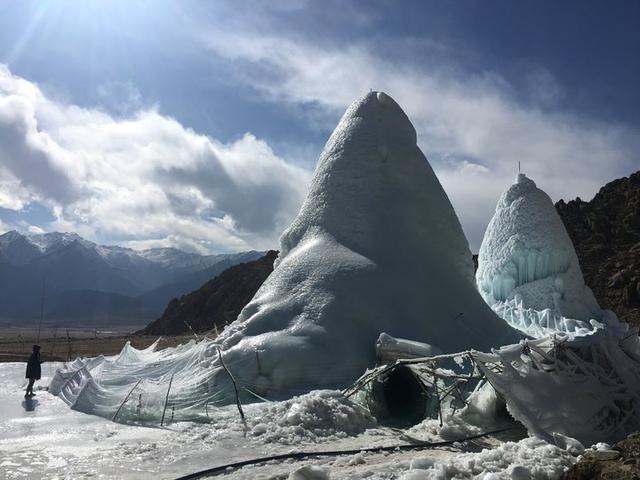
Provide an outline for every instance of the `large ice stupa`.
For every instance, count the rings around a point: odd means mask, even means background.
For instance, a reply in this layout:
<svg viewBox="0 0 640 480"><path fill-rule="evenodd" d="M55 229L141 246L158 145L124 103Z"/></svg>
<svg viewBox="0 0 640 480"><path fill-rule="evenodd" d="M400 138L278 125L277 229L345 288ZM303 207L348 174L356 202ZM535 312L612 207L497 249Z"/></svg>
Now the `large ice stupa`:
<svg viewBox="0 0 640 480"><path fill-rule="evenodd" d="M471 348L487 351L492 347L517 342L521 335L493 312L476 291L471 253L455 212L427 160L416 145L416 131L397 103L384 93L372 92L350 105L322 152L309 192L298 215L281 239L281 252L272 273L237 319L216 339L159 351L125 348L118 357L77 360L58 370L49 390L76 409L110 418L141 421L209 419L209 407L235 401L234 378L240 396L254 395L275 399L322 387L338 388L349 384L376 362L376 341L382 333L422 341L421 352L456 352Z"/></svg>
<svg viewBox="0 0 640 480"><path fill-rule="evenodd" d="M281 252L273 272L235 322L219 337L224 359L233 365L241 383L261 394L347 384L375 362L375 342L381 332L427 342L435 351L452 352L473 348L484 350L518 340L516 332L495 315L479 295L474 285L472 257L454 209L425 157L416 144L416 133L407 116L392 98L381 92L371 92L352 104L329 139L320 157L311 186L299 214L281 238ZM227 378L224 372L219 372L212 385Z"/></svg>
<svg viewBox="0 0 640 480"><path fill-rule="evenodd" d="M537 187L534 181L519 173L517 181L503 193L498 202L495 213L489 224L480 249L476 277L478 289L489 305L510 324L533 336L541 336L552 332L587 333L598 323L611 324L618 323L614 313L600 308L591 291L585 284L574 247L567 232L548 195Z"/></svg>

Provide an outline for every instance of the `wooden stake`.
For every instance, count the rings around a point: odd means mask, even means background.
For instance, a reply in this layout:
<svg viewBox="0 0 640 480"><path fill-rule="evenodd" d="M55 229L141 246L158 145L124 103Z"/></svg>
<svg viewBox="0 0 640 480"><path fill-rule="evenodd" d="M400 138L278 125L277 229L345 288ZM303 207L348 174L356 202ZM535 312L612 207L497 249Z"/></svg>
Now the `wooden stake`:
<svg viewBox="0 0 640 480"><path fill-rule="evenodd" d="M71 341L68 328L66 331L68 345L67 360L68 361L70 361L72 352L71 345Z"/></svg>
<svg viewBox="0 0 640 480"><path fill-rule="evenodd" d="M196 339L198 341L200 340L198 336L191 326L187 321L183 319L183 321L185 324L189 329Z"/></svg>
<svg viewBox="0 0 640 480"><path fill-rule="evenodd" d="M245 417L239 397L239 395L235 379L229 370L226 366L223 360L221 351L219 347L217 347L218 354L220 362L222 366L227 373L232 383L234 388L237 406L240 416L245 427L245 432L247 428Z"/></svg>
<svg viewBox="0 0 640 480"><path fill-rule="evenodd" d="M94 329L94 338L92 344L92 348L91 352L90 357L94 357L95 350L95 346L97 339L97 329Z"/></svg>
<svg viewBox="0 0 640 480"><path fill-rule="evenodd" d="M55 357L55 350L57 334L57 327L54 331L53 344L52 343L51 354L51 361L52 359L52 362Z"/></svg>
<svg viewBox="0 0 640 480"><path fill-rule="evenodd" d="M140 383L142 379L139 379L137 383L134 386L128 393L127 395L122 402L119 407L114 414L112 418L112 421L116 422L115 421L119 413L123 406L129 398L131 394L139 384Z"/></svg>
<svg viewBox="0 0 640 480"><path fill-rule="evenodd" d="M44 313L45 300L46 286L45 277L43 276L42 290L41 305L41 313L38 331L37 337L36 344L38 344L40 339L42 323L43 323Z"/></svg>
<svg viewBox="0 0 640 480"><path fill-rule="evenodd" d="M163 426L167 404L174 376L174 374L172 374L167 391L161 420L161 426Z"/></svg>

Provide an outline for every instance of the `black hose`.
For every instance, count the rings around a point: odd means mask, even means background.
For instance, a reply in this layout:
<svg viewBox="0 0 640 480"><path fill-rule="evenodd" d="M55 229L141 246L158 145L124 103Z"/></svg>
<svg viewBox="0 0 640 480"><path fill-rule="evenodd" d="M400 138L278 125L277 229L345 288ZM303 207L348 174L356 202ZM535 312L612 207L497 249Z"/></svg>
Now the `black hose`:
<svg viewBox="0 0 640 480"><path fill-rule="evenodd" d="M455 443L473 440L495 434L501 433L513 429L513 427L509 427L486 432L456 440L433 442L422 442L418 444L407 444L394 446L374 447L345 450L324 451L310 452L296 452L269 456L246 460L207 469L176 478L175 480L189 480L198 479L207 476L214 476L227 471L227 469L235 469L250 465L254 465L276 460L282 460L291 459L300 460L310 457L322 457L346 455L353 455L364 452L379 452L416 450L428 448L435 448L450 445Z"/></svg>

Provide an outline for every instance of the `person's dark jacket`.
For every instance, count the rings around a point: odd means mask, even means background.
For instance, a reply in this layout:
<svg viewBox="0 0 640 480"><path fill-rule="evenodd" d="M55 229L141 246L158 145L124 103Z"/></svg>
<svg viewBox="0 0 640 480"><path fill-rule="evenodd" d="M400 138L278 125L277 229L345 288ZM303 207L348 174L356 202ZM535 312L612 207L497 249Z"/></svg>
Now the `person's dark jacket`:
<svg viewBox="0 0 640 480"><path fill-rule="evenodd" d="M41 377L41 357L39 352L37 353L33 352L28 360L25 378L39 380Z"/></svg>

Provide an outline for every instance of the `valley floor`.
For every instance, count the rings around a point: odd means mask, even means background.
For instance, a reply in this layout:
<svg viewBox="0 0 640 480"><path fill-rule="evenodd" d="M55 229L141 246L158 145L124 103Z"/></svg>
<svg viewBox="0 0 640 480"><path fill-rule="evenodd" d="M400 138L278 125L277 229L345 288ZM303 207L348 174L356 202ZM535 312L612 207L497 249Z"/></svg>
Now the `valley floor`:
<svg viewBox="0 0 640 480"><path fill-rule="evenodd" d="M188 342L194 335L165 337L140 335L133 335L133 331L142 327L124 328L120 327L91 329L43 327L39 337L37 328L33 327L24 328L8 326L0 326L0 362L26 361L31 353L33 343L37 343L42 346L41 354L44 361L65 361L79 357L103 355L107 356L119 353L128 340L135 348L144 349L160 338L160 349Z"/></svg>

